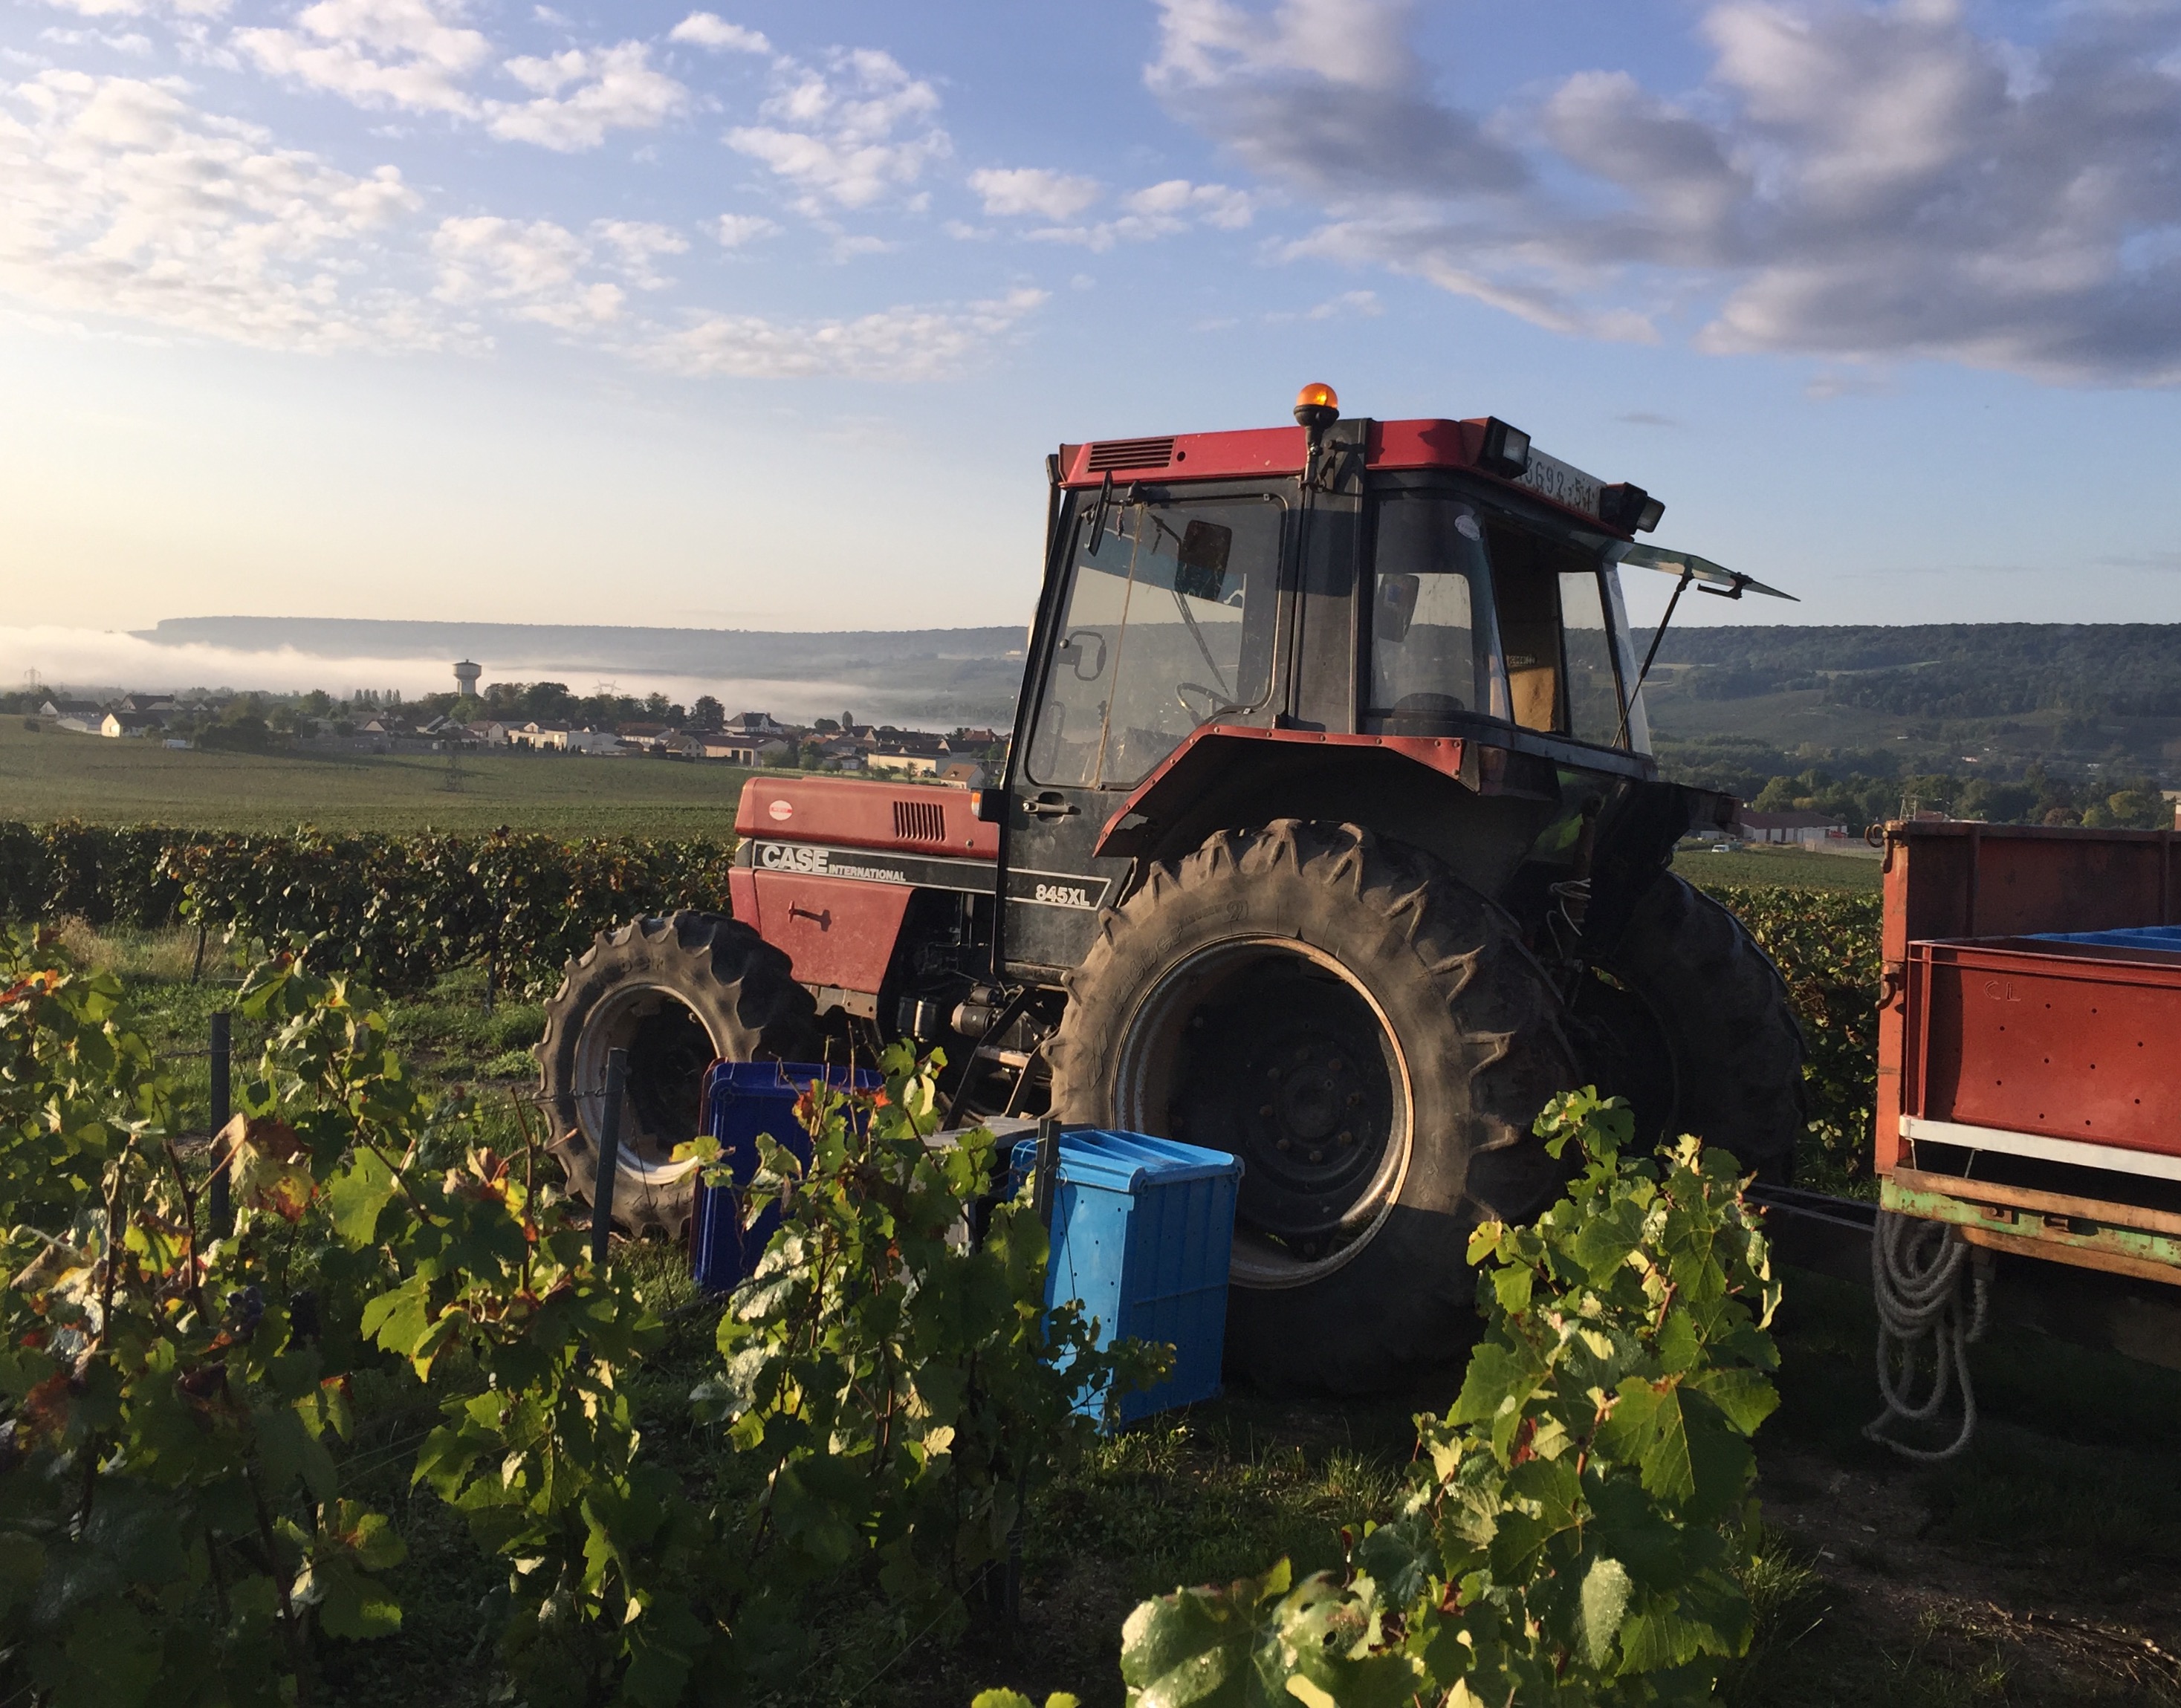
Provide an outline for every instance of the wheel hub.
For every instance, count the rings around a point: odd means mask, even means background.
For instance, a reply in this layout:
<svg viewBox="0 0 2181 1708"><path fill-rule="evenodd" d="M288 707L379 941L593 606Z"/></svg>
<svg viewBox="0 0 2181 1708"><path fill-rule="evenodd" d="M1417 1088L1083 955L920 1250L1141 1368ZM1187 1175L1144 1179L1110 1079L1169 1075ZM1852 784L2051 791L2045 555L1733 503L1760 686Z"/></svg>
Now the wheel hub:
<svg viewBox="0 0 2181 1708"><path fill-rule="evenodd" d="M1137 1092L1124 1100L1124 1119L1147 1130L1234 1153L1245 1162L1236 1215L1238 1235L1306 1265L1332 1260L1381 1219L1397 1185L1406 1140L1406 1112L1394 1044L1376 1009L1350 979L1295 945L1259 942L1224 945L1175 970L1143 1006L1127 1055L1140 1066L1122 1076Z"/></svg>

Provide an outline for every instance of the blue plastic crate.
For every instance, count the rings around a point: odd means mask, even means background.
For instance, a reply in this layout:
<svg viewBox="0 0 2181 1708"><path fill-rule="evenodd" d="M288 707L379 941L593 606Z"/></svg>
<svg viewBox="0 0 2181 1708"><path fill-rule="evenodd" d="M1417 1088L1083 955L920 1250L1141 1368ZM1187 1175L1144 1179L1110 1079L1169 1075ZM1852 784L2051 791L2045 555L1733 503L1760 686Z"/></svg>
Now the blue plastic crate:
<svg viewBox="0 0 2181 1708"><path fill-rule="evenodd" d="M704 1095L704 1132L718 1141L738 1186L753 1179L759 1162L757 1137L768 1134L808 1166L812 1155L811 1136L795 1118L794 1105L805 1091L821 1080L835 1088L870 1092L883 1087L883 1075L859 1069L853 1076L844 1068L794 1063L721 1061L708 1071ZM780 1223L778 1205L769 1206L747 1231L741 1226L737 1193L709 1187L697 1186L692 1226L693 1269L698 1285L715 1292L729 1292L748 1275Z"/></svg>
<svg viewBox="0 0 2181 1708"><path fill-rule="evenodd" d="M1060 1133L1046 1297L1046 1306L1075 1300L1096 1323L1099 1347L1122 1336L1173 1346L1175 1359L1168 1376L1156 1387L1121 1396L1118 1413L1123 1422L1218 1395L1234 1214L1242 1165L1228 1153L1134 1133L1079 1128ZM1026 1178L1035 1166L1037 1140L1026 1138L1012 1151L1014 1173Z"/></svg>

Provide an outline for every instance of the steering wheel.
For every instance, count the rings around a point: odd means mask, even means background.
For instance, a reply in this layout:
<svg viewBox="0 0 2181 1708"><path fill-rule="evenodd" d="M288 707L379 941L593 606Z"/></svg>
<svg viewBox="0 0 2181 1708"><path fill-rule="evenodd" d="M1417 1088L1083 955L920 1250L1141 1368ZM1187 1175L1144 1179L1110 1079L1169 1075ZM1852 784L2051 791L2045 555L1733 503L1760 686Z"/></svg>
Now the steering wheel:
<svg viewBox="0 0 2181 1708"><path fill-rule="evenodd" d="M1195 682L1182 682L1176 686L1176 698L1182 709L1199 725L1209 721L1222 712L1234 709L1234 702L1223 692ZM1190 703L1188 697L1193 694L1201 696L1207 702L1206 708L1201 715Z"/></svg>

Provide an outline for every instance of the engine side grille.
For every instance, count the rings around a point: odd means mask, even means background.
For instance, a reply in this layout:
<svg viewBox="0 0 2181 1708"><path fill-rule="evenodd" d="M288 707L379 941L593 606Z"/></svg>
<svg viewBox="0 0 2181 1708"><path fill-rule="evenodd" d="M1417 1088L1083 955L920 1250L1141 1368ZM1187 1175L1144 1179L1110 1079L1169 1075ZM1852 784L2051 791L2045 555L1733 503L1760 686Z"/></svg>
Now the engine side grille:
<svg viewBox="0 0 2181 1708"><path fill-rule="evenodd" d="M947 840L943 804L936 802L897 800L892 803L894 835L897 839L943 843Z"/></svg>
<svg viewBox="0 0 2181 1708"><path fill-rule="evenodd" d="M1172 460L1175 440L1168 438L1099 443L1090 445L1087 465L1088 472L1167 467Z"/></svg>

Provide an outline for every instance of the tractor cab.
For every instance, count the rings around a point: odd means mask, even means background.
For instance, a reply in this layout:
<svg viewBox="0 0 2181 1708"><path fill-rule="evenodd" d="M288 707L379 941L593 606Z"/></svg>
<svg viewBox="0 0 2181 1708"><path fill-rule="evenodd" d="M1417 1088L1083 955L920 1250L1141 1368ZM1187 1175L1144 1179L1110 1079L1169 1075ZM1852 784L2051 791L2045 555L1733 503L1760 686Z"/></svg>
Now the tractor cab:
<svg viewBox="0 0 2181 1708"><path fill-rule="evenodd" d="M1384 827L1431 850L1488 895L1579 875L1583 826L1615 794L1656 782L1639 685L1644 650L1627 624L1620 568L1665 508L1638 487L1609 484L1543 454L1505 421L1340 421L1330 388L1306 388L1296 427L1067 445L1052 462L1052 526L1010 780L1007 865L1074 877L1081 908L1008 908L1007 956L1024 974L1077 963L1097 912L1127 883L1132 862L1193 846L1217 824L1330 816Z"/></svg>

